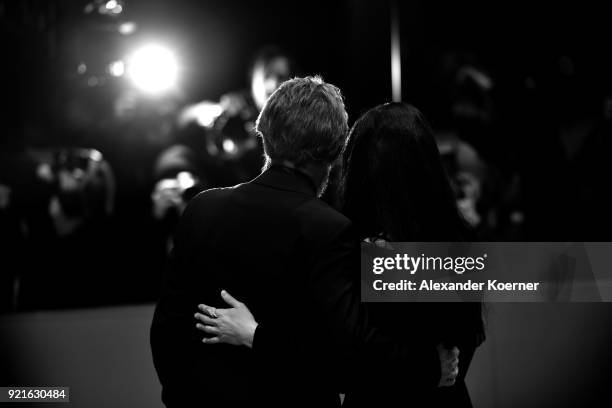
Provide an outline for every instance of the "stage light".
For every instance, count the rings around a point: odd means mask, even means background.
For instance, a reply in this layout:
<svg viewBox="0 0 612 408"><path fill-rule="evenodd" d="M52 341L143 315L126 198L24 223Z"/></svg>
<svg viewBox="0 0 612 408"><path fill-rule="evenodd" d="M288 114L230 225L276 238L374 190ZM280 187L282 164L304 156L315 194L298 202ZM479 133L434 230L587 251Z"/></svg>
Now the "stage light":
<svg viewBox="0 0 612 408"><path fill-rule="evenodd" d="M225 139L222 144L223 148L225 152L231 154L236 152L237 148L235 142L230 139Z"/></svg>
<svg viewBox="0 0 612 408"><path fill-rule="evenodd" d="M118 1L114 0L110 0L105 4L104 8L105 7L107 11L113 14L119 14L123 11L123 7Z"/></svg>
<svg viewBox="0 0 612 408"><path fill-rule="evenodd" d="M188 120L195 120L200 126L207 127L211 127L219 116L223 114L223 108L218 104L207 102L203 102L194 105L186 109L185 115Z"/></svg>
<svg viewBox="0 0 612 408"><path fill-rule="evenodd" d="M167 49L159 45L152 44L139 49L128 59L127 68L127 73L135 86L145 93L156 94L170 90L176 85L178 71L178 67L174 55Z"/></svg>
<svg viewBox="0 0 612 408"><path fill-rule="evenodd" d="M128 35L132 34L137 30L137 26L136 23L132 22L124 22L119 25L118 28L119 33L123 35Z"/></svg>
<svg viewBox="0 0 612 408"><path fill-rule="evenodd" d="M118 77L123 76L123 75L125 71L125 65L123 61L119 60L114 62L109 65L109 71L112 76Z"/></svg>

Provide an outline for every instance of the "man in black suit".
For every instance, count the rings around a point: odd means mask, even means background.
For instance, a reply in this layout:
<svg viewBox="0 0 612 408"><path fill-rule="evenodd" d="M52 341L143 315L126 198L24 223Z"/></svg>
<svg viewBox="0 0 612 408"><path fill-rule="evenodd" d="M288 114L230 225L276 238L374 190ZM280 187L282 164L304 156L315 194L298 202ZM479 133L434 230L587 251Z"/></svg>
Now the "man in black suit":
<svg viewBox="0 0 612 408"><path fill-rule="evenodd" d="M264 142L266 165L263 173L250 182L229 188L208 190L195 197L184 212L176 234L170 270L153 320L151 339L154 361L163 389L162 398L167 407L200 406L280 406L339 407L338 391L351 376L343 370L348 359L358 357L379 361L383 370L386 363L406 362L406 380L436 388L440 380L451 385L456 374L457 357L444 359L434 346L396 343L368 324L367 312L360 301L355 251L358 246L349 220L317 198L324 190L330 167L343 147L348 129L347 116L339 89L315 77L288 80L269 98L257 121L257 130ZM219 294L224 288L247 304L258 320L254 345L252 337L244 339L245 348L221 344L214 347L203 346L192 317L200 302L223 307Z"/></svg>

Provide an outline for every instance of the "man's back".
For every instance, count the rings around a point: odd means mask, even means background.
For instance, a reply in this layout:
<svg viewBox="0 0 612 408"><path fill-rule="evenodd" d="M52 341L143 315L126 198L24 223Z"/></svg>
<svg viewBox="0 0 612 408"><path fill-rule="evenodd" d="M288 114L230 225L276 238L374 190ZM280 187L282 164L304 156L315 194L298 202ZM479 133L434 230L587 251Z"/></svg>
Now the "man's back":
<svg viewBox="0 0 612 408"><path fill-rule="evenodd" d="M164 389L163 400L169 406L213 405L217 401L223 401L224 406L260 402L268 406L333 406L338 404L337 393L329 384L327 364L334 364L323 353L313 352L318 348L308 338L316 339L316 317L308 311L313 294L309 284L309 270L326 249L326 244L349 228L350 224L346 218L316 198L316 187L306 174L281 167L273 167L251 182L228 189L209 190L194 198L186 210L176 235L172 263L154 319L151 336L154 361ZM225 308L219 295L222 288L247 304L260 323L285 329L286 341L290 346L284 352L258 354L256 350L225 345L203 345L193 317L199 303ZM337 256L346 257L345 251Z"/></svg>

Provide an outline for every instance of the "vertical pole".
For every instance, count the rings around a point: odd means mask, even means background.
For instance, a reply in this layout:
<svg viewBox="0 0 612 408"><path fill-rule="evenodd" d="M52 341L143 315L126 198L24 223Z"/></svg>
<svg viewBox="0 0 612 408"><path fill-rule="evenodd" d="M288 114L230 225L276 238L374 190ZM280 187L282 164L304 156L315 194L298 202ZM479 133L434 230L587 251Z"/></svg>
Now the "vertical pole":
<svg viewBox="0 0 612 408"><path fill-rule="evenodd" d="M400 33L399 9L397 0L390 0L390 22L391 66L391 76L392 98L393 102L399 102L402 100L401 77L401 56Z"/></svg>

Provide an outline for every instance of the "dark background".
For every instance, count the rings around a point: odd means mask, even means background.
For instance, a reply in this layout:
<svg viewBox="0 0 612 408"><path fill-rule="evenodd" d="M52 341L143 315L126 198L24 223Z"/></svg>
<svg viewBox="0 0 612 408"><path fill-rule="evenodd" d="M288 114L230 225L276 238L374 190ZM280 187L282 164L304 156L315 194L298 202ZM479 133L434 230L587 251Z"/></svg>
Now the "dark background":
<svg viewBox="0 0 612 408"><path fill-rule="evenodd" d="M75 68L83 60L100 72L108 62L119 58L141 39L162 39L173 47L180 59L185 100L215 99L230 89L236 89L247 85L246 68L255 49L269 43L280 44L297 58L303 73L318 73L345 91L352 120L366 108L390 100L389 27L390 2L366 0L290 2L264 0L256 3L232 0L189 1L130 0L121 16L125 20L138 22L139 29L133 36L125 37L111 31L106 20L99 15L83 15L84 1L4 1L0 3L3 54L2 75L4 82L3 101L13 109L3 111L3 120L23 131L23 126L44 127L46 132L64 132L68 126L61 113L66 96L82 93ZM434 123L443 123L448 101L444 80L445 53L454 52L484 68L494 77L502 106L515 114L512 121L521 123L525 119L516 115L537 99L537 115L559 117L562 102L576 109L598 109L597 103L611 90L611 58L604 41L610 33L604 2L490 2L473 0L468 2L416 1L398 2L402 30L403 98L421 107ZM78 95L86 100L96 99L99 106L90 106L99 115L104 115L103 95L117 91L109 84L91 91L94 95ZM38 143L51 142L50 137L39 136ZM525 82L529 79L533 80L532 92Z"/></svg>
<svg viewBox="0 0 612 408"><path fill-rule="evenodd" d="M248 87L247 67L256 48L273 42L288 50L299 64L298 74L319 74L344 90L351 123L368 108L391 99L390 68L390 3L386 1L259 1L255 3L230 0L133 0L125 3L121 19L138 23L138 31L125 37L112 30L108 19L95 13L84 14L85 1L0 0L2 104L0 137L4 160L12 153L28 149L78 146L99 149L112 166L117 182L116 214L98 237L95 253L82 262L81 284L96 290L76 290L65 284L66 292L53 293L57 306L154 301L165 261L164 244L151 220L150 195L154 180L151 171L155 157L172 141L172 134L159 134L167 119L161 110L203 100L217 100L223 93ZM399 1L398 14L401 26L402 98L423 110L437 132L451 128L452 77L458 66L468 63L486 72L493 81L494 133L482 142L482 154L504 178L516 174L521 180L521 209L526 219L516 240L608 240L610 223L605 196L606 174L610 174L609 133L562 137L562 130L585 120L604 122L606 101L611 95L612 58L605 41L610 35L604 5L593 2L471 2ZM181 65L179 93L162 102L143 102L143 111L129 119L116 117L114 105L126 86L124 79L106 76L105 67L147 39L162 41L173 49ZM34 269L50 283L57 280L58 263L46 262L44 255L32 266L27 251L12 268ZM88 65L86 74L76 72L80 63ZM91 77L100 79L96 87L88 84ZM488 239L506 239L495 234Z"/></svg>

